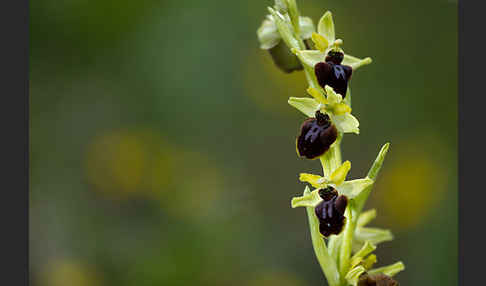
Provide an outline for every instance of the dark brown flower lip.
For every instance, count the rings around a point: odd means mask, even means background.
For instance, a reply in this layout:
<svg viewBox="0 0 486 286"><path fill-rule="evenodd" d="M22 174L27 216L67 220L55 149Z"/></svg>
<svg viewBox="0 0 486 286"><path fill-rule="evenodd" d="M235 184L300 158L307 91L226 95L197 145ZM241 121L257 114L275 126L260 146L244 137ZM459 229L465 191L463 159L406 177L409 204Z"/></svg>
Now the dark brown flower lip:
<svg viewBox="0 0 486 286"><path fill-rule="evenodd" d="M346 65L336 64L332 61L318 62L314 67L314 71L318 82L321 87L325 88L326 84L333 88L336 93L341 94L342 98L344 99L346 95L349 80L351 79L352 73L352 68Z"/></svg>
<svg viewBox="0 0 486 286"><path fill-rule="evenodd" d="M304 121L301 126L299 135L296 139L296 150L299 156L309 159L315 159L325 153L336 140L338 133L336 128L329 119L328 116L317 111L316 114L316 118L309 118Z"/></svg>
<svg viewBox="0 0 486 286"><path fill-rule="evenodd" d="M315 112L315 117L319 126L323 126L331 124L330 121L329 115L321 113L319 110Z"/></svg>
<svg viewBox="0 0 486 286"><path fill-rule="evenodd" d="M315 209L315 213L319 221L319 230L322 235L326 237L330 236L332 234L339 234L342 230L345 223L345 219L344 214L347 204L347 196L339 195L335 188L330 186L324 189L320 189L318 192L323 200L317 205Z"/></svg>

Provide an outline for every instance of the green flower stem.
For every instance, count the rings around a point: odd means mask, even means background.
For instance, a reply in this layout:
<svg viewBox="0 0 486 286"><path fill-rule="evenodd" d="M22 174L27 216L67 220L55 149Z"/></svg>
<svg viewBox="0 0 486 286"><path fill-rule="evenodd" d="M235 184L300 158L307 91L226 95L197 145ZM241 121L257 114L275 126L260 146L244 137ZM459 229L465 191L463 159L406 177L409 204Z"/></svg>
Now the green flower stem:
<svg viewBox="0 0 486 286"><path fill-rule="evenodd" d="M328 282L329 286L341 286L340 275L335 262L329 254L326 244L322 236L319 231L319 222L312 207L306 207L310 230L313 247L318 261L323 271ZM310 192L308 188L305 189L304 195Z"/></svg>
<svg viewBox="0 0 486 286"><path fill-rule="evenodd" d="M319 220L316 216L314 206L321 200L316 191L311 195L310 189L306 187L303 198L293 198L291 203L292 207L306 206L312 242L315 254L328 282L328 286L341 286L356 285L358 277L367 269L362 265L356 265L358 257L352 258L352 250L353 240L362 243L364 239L371 239L364 243L372 243L376 244L391 239L390 231L363 227L363 223L370 219L374 216L373 212L358 222L361 212L372 189L373 184L381 168L384 159L389 147L388 142L382 148L365 179L349 181L347 188L343 185L342 193L348 194L348 205L345 211L346 223L342 232L338 235L333 235L326 241L319 231ZM329 11L324 14L317 27L318 37L314 33L312 39L317 46L320 42L320 52L305 51L306 46L301 36L301 17L295 0L276 0L275 8L268 8L282 40L289 49L300 60L309 86L319 91L319 96L309 92L315 98L323 95L330 100L341 102L333 90L327 86L323 89L318 82L314 70L314 65L325 57L328 45L335 45L335 49L342 44L342 40L335 40L334 25L332 15ZM329 179L335 170L341 166L342 162L341 152L342 132L350 132L359 133L359 122L350 114L345 124L337 116L333 119L340 132L335 142L324 155L320 157L324 178ZM290 97L288 103L312 118L316 109L321 108L321 104L326 104L324 100L315 100L307 98L298 98ZM403 263L399 262L393 265L372 270L368 273L380 271L391 276L404 269ZM344 54L344 61L348 61L353 70L371 62L371 58L360 59ZM344 102L351 108L351 93L349 87ZM352 184L362 184L359 190L348 190ZM312 20L307 20L305 28L313 30ZM348 161L349 167L345 166L337 174L347 168L346 175L350 165ZM336 179L336 185L343 183ZM310 30L304 30L307 34ZM351 269L352 265L357 266ZM259 38L264 37L259 34Z"/></svg>
<svg viewBox="0 0 486 286"><path fill-rule="evenodd" d="M340 132L335 142L326 153L322 156L320 158L321 163L324 175L325 176L330 176L332 172L342 164L341 157L341 153L340 146L342 139L342 135Z"/></svg>
<svg viewBox="0 0 486 286"><path fill-rule="evenodd" d="M319 223L312 207L306 207L314 251L321 267L327 279L330 286L336 286L347 285L344 278L349 267L349 262L351 255L352 242L356 221L351 220L351 211L348 206L348 222L346 225L343 238L343 241L339 255L340 268L339 271L336 262L329 254L325 241L319 231ZM342 139L342 135L340 132L336 141L326 153L319 158L323 169L324 176L328 176L342 164L341 150L340 146ZM321 89L318 83L315 75L313 69L302 63L309 86L314 88ZM290 49L297 48L301 50L305 50L305 45L298 32L295 28L292 32L293 39L297 39L298 46L289 46ZM298 20L298 12L293 12L296 14L291 19L293 27L299 26ZM295 43L292 39L284 38L291 36L287 33L280 32L286 43ZM296 6L292 7L297 11Z"/></svg>
<svg viewBox="0 0 486 286"><path fill-rule="evenodd" d="M344 283L344 278L349 270L349 266L350 262L352 247L353 237L355 230L356 224L356 220L354 219L355 215L355 210L354 212L355 206L353 200L350 200L349 204L346 211L348 213L345 215L347 222L343 234L343 239L339 253L339 268L341 276Z"/></svg>

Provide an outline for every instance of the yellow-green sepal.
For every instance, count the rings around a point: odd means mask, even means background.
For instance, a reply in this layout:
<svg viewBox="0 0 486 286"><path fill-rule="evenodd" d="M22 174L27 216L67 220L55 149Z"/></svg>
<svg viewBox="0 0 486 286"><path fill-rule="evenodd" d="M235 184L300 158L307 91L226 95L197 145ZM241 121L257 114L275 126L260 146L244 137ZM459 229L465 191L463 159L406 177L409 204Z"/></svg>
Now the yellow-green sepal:
<svg viewBox="0 0 486 286"><path fill-rule="evenodd" d="M319 196L318 189L317 189L313 191L311 193L306 185L306 191L305 191L303 196L297 197L292 198L291 202L291 206L292 208L301 207L314 207L318 205L322 200L323 199Z"/></svg>
<svg viewBox="0 0 486 286"><path fill-rule="evenodd" d="M319 104L316 100L312 98L298 97L290 97L288 101L289 104L297 109L303 113L308 117L314 117L317 110L319 110Z"/></svg>

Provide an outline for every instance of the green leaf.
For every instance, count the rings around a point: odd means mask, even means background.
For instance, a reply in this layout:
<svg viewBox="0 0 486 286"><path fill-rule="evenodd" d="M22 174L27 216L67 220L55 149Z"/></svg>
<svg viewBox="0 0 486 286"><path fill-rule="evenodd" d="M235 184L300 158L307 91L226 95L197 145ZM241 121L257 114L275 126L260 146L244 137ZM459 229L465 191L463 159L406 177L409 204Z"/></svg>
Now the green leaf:
<svg viewBox="0 0 486 286"><path fill-rule="evenodd" d="M374 162L368 173L367 177L373 180L375 180L380 170L384 160L389 148L389 143L386 143L381 149ZM356 199L357 204L357 208L356 209L358 213L361 212L372 189L372 185L370 187L363 191Z"/></svg>
<svg viewBox="0 0 486 286"><path fill-rule="evenodd" d="M332 12L328 11L320 18L318 25L318 33L322 35L327 39L330 44L333 44L335 40L335 31L334 24L332 16Z"/></svg>
<svg viewBox="0 0 486 286"><path fill-rule="evenodd" d="M289 104L297 109L303 113L308 117L314 117L319 105L317 101L315 99L311 98L291 97L290 97L288 101Z"/></svg>
<svg viewBox="0 0 486 286"><path fill-rule="evenodd" d="M352 133L359 134L359 122L353 115L349 113L339 115L329 114L331 118L331 120L334 124L335 125L339 132L346 133Z"/></svg>
<svg viewBox="0 0 486 286"><path fill-rule="evenodd" d="M362 66L370 64L372 61L373 60L369 57L362 59L357 58L350 55L344 54L344 59L343 57L342 65L347 65L352 67L353 71L354 71L361 67Z"/></svg>
<svg viewBox="0 0 486 286"><path fill-rule="evenodd" d="M301 207L314 207L318 205L322 200L318 193L318 189L299 197L296 197L292 198L291 202L291 206L292 208Z"/></svg>
<svg viewBox="0 0 486 286"><path fill-rule="evenodd" d="M387 266L374 269L371 270L367 273L371 274L375 274L382 273L386 275L391 277L398 273L399 272L404 270L405 268L404 263L400 261L398 262Z"/></svg>
<svg viewBox="0 0 486 286"><path fill-rule="evenodd" d="M390 145L390 143L386 143L381 149L378 155L369 171L367 176L372 179L375 179L379 172L382 166L387 153Z"/></svg>

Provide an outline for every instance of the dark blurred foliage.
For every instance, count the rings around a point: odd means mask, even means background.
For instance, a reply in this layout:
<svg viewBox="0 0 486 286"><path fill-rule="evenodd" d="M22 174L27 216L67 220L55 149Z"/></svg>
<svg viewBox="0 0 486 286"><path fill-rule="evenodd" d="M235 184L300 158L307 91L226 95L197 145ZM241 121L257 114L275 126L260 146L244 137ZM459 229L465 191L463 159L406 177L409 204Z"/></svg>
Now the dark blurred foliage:
<svg viewBox="0 0 486 286"><path fill-rule="evenodd" d="M288 96L304 96L306 85L302 73L284 74L274 67L268 54L258 49L256 31L272 1L119 1L39 0L30 2L31 169L30 224L30 256L31 280L33 286L178 285L324 285L324 278L313 254L304 209L290 209L290 198L303 192L304 185L298 182L298 172L320 172L319 162L297 159L294 140L303 116L286 104ZM367 207L378 208L378 219L372 224L393 230L396 240L378 246L378 266L403 260L407 269L396 277L403 285L457 285L457 3L449 0L413 1L306 1L298 1L302 12L316 20L328 9L333 12L338 37L343 38L345 51L359 57L372 56L373 64L360 69L352 77L353 112L360 120L361 135L345 135L342 158L352 161L351 178L364 176L383 143L391 142L390 152Z"/></svg>

